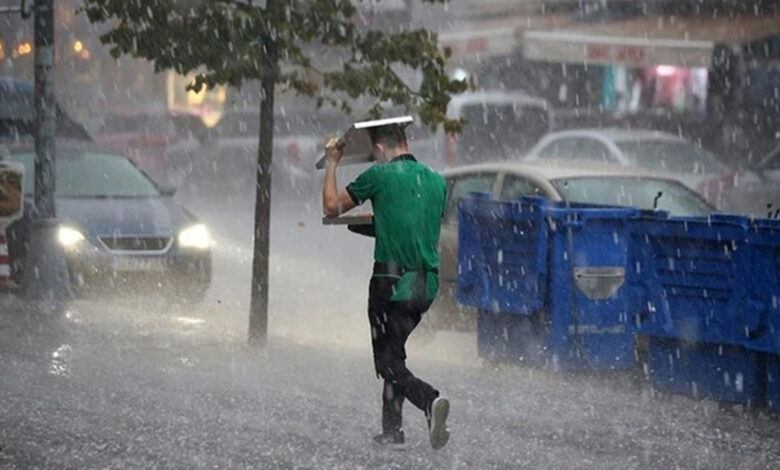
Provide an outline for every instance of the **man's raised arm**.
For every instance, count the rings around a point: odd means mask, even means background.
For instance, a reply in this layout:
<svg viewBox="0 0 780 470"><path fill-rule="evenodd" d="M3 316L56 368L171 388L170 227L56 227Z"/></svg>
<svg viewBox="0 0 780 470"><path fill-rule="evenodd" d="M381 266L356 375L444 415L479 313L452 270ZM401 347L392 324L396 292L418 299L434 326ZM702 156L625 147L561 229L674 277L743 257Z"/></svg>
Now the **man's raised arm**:
<svg viewBox="0 0 780 470"><path fill-rule="evenodd" d="M323 189L323 212L326 217L337 217L353 208L357 205L350 195L346 190L338 191L336 177L336 169L343 153L344 146L339 144L337 138L333 138L328 140L325 147L326 159L326 167L324 184Z"/></svg>

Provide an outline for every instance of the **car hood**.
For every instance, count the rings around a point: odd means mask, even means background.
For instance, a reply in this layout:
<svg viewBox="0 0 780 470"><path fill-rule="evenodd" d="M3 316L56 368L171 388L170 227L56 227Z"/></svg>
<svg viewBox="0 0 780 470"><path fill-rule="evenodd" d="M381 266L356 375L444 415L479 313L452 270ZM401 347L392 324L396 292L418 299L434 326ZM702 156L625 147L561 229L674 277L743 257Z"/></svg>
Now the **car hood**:
<svg viewBox="0 0 780 470"><path fill-rule="evenodd" d="M72 225L93 237L101 235L128 236L172 236L188 224L196 220L169 197L155 197L153 198L127 198L109 199L87 198L57 198L57 217L65 224Z"/></svg>

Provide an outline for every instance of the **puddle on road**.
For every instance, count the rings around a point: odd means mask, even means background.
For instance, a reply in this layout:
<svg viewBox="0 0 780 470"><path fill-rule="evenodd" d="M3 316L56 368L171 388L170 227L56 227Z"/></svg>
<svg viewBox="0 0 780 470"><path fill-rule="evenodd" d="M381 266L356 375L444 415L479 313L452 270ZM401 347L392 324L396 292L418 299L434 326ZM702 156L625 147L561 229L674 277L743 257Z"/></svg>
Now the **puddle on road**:
<svg viewBox="0 0 780 470"><path fill-rule="evenodd" d="M80 313L77 309L68 309L64 315L66 320L70 322L78 325L83 323L83 319Z"/></svg>
<svg viewBox="0 0 780 470"><path fill-rule="evenodd" d="M49 374L57 376L67 377L70 376L71 372L70 362L72 354L72 347L67 344L63 344L51 353L51 360L49 370Z"/></svg>
<svg viewBox="0 0 780 470"><path fill-rule="evenodd" d="M196 359L194 359L186 357L178 357L178 362L182 365L186 367L191 367L196 365L200 362Z"/></svg>
<svg viewBox="0 0 780 470"><path fill-rule="evenodd" d="M184 326L196 326L205 324L206 322L204 319L188 317L179 316L174 318L174 321Z"/></svg>

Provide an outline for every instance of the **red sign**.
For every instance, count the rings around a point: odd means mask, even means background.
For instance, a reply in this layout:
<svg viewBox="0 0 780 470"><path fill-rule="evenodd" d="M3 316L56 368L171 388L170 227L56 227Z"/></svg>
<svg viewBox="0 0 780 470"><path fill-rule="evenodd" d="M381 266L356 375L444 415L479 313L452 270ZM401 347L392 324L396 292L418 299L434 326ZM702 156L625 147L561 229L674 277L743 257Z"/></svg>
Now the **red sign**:
<svg viewBox="0 0 780 470"><path fill-rule="evenodd" d="M608 45L590 44L587 47L587 58L593 61L626 63L641 64L645 56L645 50L641 47L634 47L630 46L618 47L612 47Z"/></svg>
<svg viewBox="0 0 780 470"><path fill-rule="evenodd" d="M604 45L588 45L587 53L588 59L593 60L605 60L609 59L609 47Z"/></svg>
<svg viewBox="0 0 780 470"><path fill-rule="evenodd" d="M639 47L624 47L617 50L616 55L616 60L619 62L627 62L641 64L644 58L645 52L643 48Z"/></svg>

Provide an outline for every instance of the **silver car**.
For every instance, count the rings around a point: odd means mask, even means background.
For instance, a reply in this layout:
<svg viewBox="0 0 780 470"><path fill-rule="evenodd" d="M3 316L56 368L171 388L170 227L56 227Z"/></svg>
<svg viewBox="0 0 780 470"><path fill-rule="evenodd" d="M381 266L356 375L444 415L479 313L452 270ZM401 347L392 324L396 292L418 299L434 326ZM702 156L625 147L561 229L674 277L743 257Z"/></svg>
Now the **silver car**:
<svg viewBox="0 0 780 470"><path fill-rule="evenodd" d="M552 126L552 116L550 108L545 100L519 91L480 90L453 96L447 108L447 118L452 119L462 119L468 122L460 135L447 134L442 128L433 131L418 119L406 129L412 151L421 162L437 170L488 161L512 159L525 154ZM405 115L406 111L399 109L392 109L385 112L386 117Z"/></svg>
<svg viewBox="0 0 780 470"><path fill-rule="evenodd" d="M616 165L672 174L689 187L703 195L707 200L720 208L723 204L724 194L734 185L736 172L722 163L711 153L694 143L671 134L647 130L627 130L611 128L603 129L575 129L550 133L543 137L528 153L524 160L530 162L556 160L572 160Z"/></svg>
<svg viewBox="0 0 780 470"><path fill-rule="evenodd" d="M412 149L422 157L422 161L437 170L481 162L512 159L522 155L552 127L552 116L550 108L545 100L517 91L480 90L453 96L448 106L447 117L451 119L465 119L467 124L462 133L457 136L445 133L441 128L424 141L423 147L412 138Z"/></svg>
<svg viewBox="0 0 780 470"><path fill-rule="evenodd" d="M768 155L751 171L744 172L725 198L724 210L737 213L744 213L759 217L767 217L780 218L780 147L778 147Z"/></svg>
<svg viewBox="0 0 780 470"><path fill-rule="evenodd" d="M440 294L424 322L432 330L445 329L474 330L476 316L470 308L459 306L456 300L456 289L458 270L458 225L457 202L471 192L487 192L496 198L511 199L523 196L540 196L555 201L567 201L665 210L674 215L704 216L715 212L715 208L709 204L699 195L668 174L648 172L614 165L608 166L583 163L561 162L552 165L545 163L500 162L489 164L472 165L448 170L443 173L447 181L448 195L439 243L441 256L440 274L441 282Z"/></svg>

